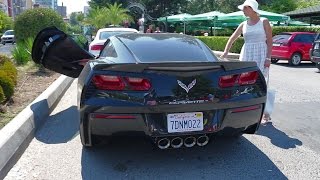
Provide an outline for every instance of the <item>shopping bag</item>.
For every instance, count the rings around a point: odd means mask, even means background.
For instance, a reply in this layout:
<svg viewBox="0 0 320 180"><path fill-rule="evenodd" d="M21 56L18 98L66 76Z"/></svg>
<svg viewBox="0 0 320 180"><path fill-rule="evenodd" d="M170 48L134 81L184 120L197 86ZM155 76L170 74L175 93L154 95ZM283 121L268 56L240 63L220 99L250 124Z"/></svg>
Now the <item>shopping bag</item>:
<svg viewBox="0 0 320 180"><path fill-rule="evenodd" d="M267 83L267 97L266 104L264 112L264 114L268 114L270 117L272 113L274 108L275 96L276 92L275 90L270 88L269 85L269 79L270 81L269 72L269 68L265 68L263 72L264 75L266 79Z"/></svg>
<svg viewBox="0 0 320 180"><path fill-rule="evenodd" d="M269 117L272 113L274 108L275 97L276 91L274 89L268 88L267 91L267 97L266 104L265 108L264 113L269 115Z"/></svg>

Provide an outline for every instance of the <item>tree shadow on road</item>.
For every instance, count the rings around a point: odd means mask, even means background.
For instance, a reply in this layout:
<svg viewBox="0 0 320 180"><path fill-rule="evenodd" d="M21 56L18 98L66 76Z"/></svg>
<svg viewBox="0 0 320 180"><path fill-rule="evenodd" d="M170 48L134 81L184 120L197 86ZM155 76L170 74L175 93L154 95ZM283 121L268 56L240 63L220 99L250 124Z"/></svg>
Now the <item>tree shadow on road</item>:
<svg viewBox="0 0 320 180"><path fill-rule="evenodd" d="M120 137L112 139L108 145L92 148L83 148L82 155L82 179L86 180L101 179L288 179L269 158L257 147L244 137L241 137L237 139L220 137L204 147L182 148L177 149L159 150L144 138L136 137Z"/></svg>
<svg viewBox="0 0 320 180"><path fill-rule="evenodd" d="M302 142L298 139L289 137L288 135L275 127L274 128L272 121L264 126L261 125L257 133L259 135L261 135L269 138L272 144L278 147L285 149L295 148L302 145Z"/></svg>
<svg viewBox="0 0 320 180"><path fill-rule="evenodd" d="M78 134L79 126L79 114L76 106L72 106L67 109L56 114L49 116L42 128L40 128L38 132L36 134L36 139L42 142L49 144L54 144L65 143L71 140Z"/></svg>

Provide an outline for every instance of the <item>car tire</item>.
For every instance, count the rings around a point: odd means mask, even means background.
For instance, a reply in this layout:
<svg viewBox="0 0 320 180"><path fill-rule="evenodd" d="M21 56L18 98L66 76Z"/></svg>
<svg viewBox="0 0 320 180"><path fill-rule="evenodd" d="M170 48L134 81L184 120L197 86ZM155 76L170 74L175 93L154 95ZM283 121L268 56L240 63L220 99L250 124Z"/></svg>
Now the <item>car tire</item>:
<svg viewBox="0 0 320 180"><path fill-rule="evenodd" d="M3 42L1 43L4 45L7 43Z"/></svg>
<svg viewBox="0 0 320 180"><path fill-rule="evenodd" d="M272 58L271 61L272 64L276 64L279 60L279 59Z"/></svg>
<svg viewBox="0 0 320 180"><path fill-rule="evenodd" d="M316 66L320 71L320 62L318 62L317 64L316 62Z"/></svg>
<svg viewBox="0 0 320 180"><path fill-rule="evenodd" d="M294 53L289 61L289 64L295 66L301 65L300 64L302 60L302 57L300 53Z"/></svg>

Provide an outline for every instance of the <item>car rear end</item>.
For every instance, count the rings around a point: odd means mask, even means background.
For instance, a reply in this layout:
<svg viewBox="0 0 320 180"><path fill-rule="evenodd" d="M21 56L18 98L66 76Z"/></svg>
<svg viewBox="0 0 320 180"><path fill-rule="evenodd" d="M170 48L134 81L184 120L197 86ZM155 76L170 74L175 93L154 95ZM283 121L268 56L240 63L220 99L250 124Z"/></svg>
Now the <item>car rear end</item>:
<svg viewBox="0 0 320 180"><path fill-rule="evenodd" d="M210 135L216 134L235 135L243 132L254 133L258 127L263 111L266 98L266 88L265 79L254 62L231 62L173 63L165 63L114 65L99 64L95 63L88 64L79 78L80 89L84 89L79 94L79 102L81 122L80 129L82 136L82 143L87 146L92 146L92 135L104 135L108 136L132 133L141 133L152 138L159 148L164 149L170 147L177 148L183 146L190 147L196 144L200 146L207 144Z"/></svg>
<svg viewBox="0 0 320 180"><path fill-rule="evenodd" d="M281 33L281 34L274 36L273 39L272 53L271 57L274 59L282 59L289 60L291 57L293 50L291 46L291 42L294 37L294 35L290 33Z"/></svg>
<svg viewBox="0 0 320 180"><path fill-rule="evenodd" d="M310 50L310 58L312 62L316 64L316 66L320 71L320 39L316 39L318 40L315 40L311 49Z"/></svg>

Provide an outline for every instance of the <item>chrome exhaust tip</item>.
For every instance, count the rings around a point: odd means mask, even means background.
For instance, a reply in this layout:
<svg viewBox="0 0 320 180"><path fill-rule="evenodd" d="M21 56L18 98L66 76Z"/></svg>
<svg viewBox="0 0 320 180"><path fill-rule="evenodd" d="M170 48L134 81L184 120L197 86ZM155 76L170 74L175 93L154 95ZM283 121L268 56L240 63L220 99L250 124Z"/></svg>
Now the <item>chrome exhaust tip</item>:
<svg viewBox="0 0 320 180"><path fill-rule="evenodd" d="M201 135L203 136L199 136L197 139L197 145L199 146L203 146L207 145L209 141L209 137L206 135Z"/></svg>
<svg viewBox="0 0 320 180"><path fill-rule="evenodd" d="M189 147L193 147L196 143L196 138L192 136L188 136L190 137L185 138L184 143L185 146L189 148Z"/></svg>
<svg viewBox="0 0 320 180"><path fill-rule="evenodd" d="M157 143L159 149L167 149L170 145L170 140L167 138L164 138L160 139Z"/></svg>
<svg viewBox="0 0 320 180"><path fill-rule="evenodd" d="M171 142L171 146L174 148L180 148L183 144L183 139L180 137L176 137L172 139Z"/></svg>

